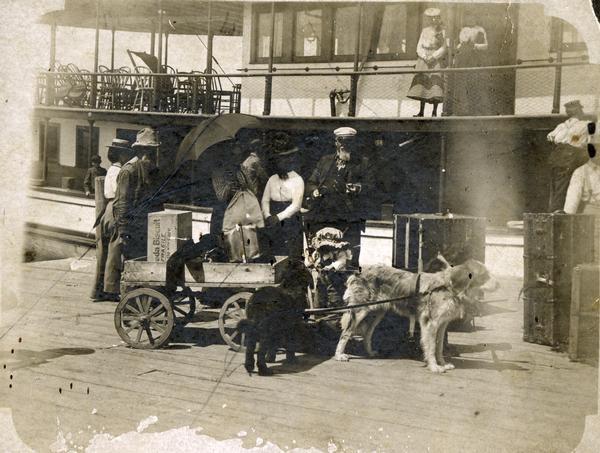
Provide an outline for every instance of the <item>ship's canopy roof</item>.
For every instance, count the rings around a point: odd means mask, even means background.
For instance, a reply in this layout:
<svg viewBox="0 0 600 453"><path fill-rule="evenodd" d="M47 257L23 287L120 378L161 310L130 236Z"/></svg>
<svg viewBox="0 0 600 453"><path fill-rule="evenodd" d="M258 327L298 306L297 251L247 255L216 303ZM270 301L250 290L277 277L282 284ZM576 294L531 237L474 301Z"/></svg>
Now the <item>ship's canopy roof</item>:
<svg viewBox="0 0 600 453"><path fill-rule="evenodd" d="M135 32L148 32L157 31L159 0L100 0L100 18L99 25L100 29ZM164 12L163 19L163 31L171 34L206 35L208 31L208 18L209 0L161 0L161 7ZM40 18L40 23L61 26L67 26L79 28L96 28L96 0L64 0L64 9L52 11L45 14ZM241 36L243 21L243 5L241 1L219 1L211 0L212 34L222 36Z"/></svg>

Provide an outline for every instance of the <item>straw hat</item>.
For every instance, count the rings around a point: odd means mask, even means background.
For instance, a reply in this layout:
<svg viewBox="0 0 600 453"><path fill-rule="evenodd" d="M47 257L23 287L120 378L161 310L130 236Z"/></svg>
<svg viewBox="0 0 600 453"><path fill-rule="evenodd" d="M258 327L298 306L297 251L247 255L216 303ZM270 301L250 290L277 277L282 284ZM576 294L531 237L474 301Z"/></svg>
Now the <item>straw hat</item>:
<svg viewBox="0 0 600 453"><path fill-rule="evenodd" d="M148 127L143 129L139 131L136 137L136 142L132 146L133 148L138 147L157 147L161 144L158 140L158 135L156 131L152 128Z"/></svg>
<svg viewBox="0 0 600 453"><path fill-rule="evenodd" d="M114 138L109 146L107 144L107 148L121 151L123 150L130 151L131 149L131 145L129 141L127 140L122 139Z"/></svg>

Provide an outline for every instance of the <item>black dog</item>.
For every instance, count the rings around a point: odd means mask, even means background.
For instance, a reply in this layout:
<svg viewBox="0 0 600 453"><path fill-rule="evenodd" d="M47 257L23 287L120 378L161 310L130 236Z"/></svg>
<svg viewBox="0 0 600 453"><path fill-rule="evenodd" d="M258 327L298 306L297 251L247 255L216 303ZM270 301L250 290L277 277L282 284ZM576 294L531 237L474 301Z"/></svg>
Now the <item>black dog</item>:
<svg viewBox="0 0 600 453"><path fill-rule="evenodd" d="M313 283L312 276L301 261L289 262L279 287L265 287L258 290L252 295L246 306L246 313L247 319L240 321L238 328L245 336L246 347L245 368L251 375L255 367L254 354L258 342L259 346L257 356L258 374L262 376L271 375L272 371L266 365L267 361L274 361L277 347L283 345L286 349L286 361L290 363L295 361L295 353L297 345L297 333L302 322L307 299L307 290Z"/></svg>

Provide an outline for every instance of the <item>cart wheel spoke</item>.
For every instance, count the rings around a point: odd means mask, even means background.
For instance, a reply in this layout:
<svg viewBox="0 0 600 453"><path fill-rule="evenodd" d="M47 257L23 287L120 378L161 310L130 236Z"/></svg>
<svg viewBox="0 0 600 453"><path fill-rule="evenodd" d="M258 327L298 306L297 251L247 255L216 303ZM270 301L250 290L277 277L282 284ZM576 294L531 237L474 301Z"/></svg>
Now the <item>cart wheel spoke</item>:
<svg viewBox="0 0 600 453"><path fill-rule="evenodd" d="M130 304L126 304L123 309L124 311L126 310L137 315L139 315L141 314L139 310L134 307Z"/></svg>
<svg viewBox="0 0 600 453"><path fill-rule="evenodd" d="M187 316L187 312L184 311L184 310L177 306L173 306L174 311L175 311L183 316Z"/></svg>
<svg viewBox="0 0 600 453"><path fill-rule="evenodd" d="M164 312L166 312L166 311L165 307L161 304L152 310L149 314L149 318L153 318L160 315Z"/></svg>
<svg viewBox="0 0 600 453"><path fill-rule="evenodd" d="M145 329L145 330L151 345L152 344L153 345L155 341L154 342L154 338L152 335L150 327L147 325L146 324Z"/></svg>
<svg viewBox="0 0 600 453"><path fill-rule="evenodd" d="M138 324L138 330L136 338L136 343L139 343L141 340L143 329L142 325L140 324Z"/></svg>
<svg viewBox="0 0 600 453"><path fill-rule="evenodd" d="M136 320L134 325L129 326L129 327L124 330L127 334L140 325L138 321Z"/></svg>
<svg viewBox="0 0 600 453"><path fill-rule="evenodd" d="M144 308L143 310L142 304L140 298L141 297L137 297L136 296L135 301L136 304L140 314L144 313Z"/></svg>
<svg viewBox="0 0 600 453"><path fill-rule="evenodd" d="M139 316L125 315L121 317L122 321L139 321Z"/></svg>
<svg viewBox="0 0 600 453"><path fill-rule="evenodd" d="M161 336L165 331L165 327L161 325L154 321L150 321L150 325L152 326L161 333Z"/></svg>

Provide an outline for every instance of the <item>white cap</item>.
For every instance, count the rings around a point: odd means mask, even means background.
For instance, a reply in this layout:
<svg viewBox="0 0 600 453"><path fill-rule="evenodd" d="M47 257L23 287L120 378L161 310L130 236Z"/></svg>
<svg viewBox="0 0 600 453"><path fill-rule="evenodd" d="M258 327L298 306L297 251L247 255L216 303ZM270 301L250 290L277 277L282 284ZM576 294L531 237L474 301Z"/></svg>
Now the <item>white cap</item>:
<svg viewBox="0 0 600 453"><path fill-rule="evenodd" d="M354 137L357 133L357 132L354 128L348 127L342 127L335 129L333 132L336 137Z"/></svg>

